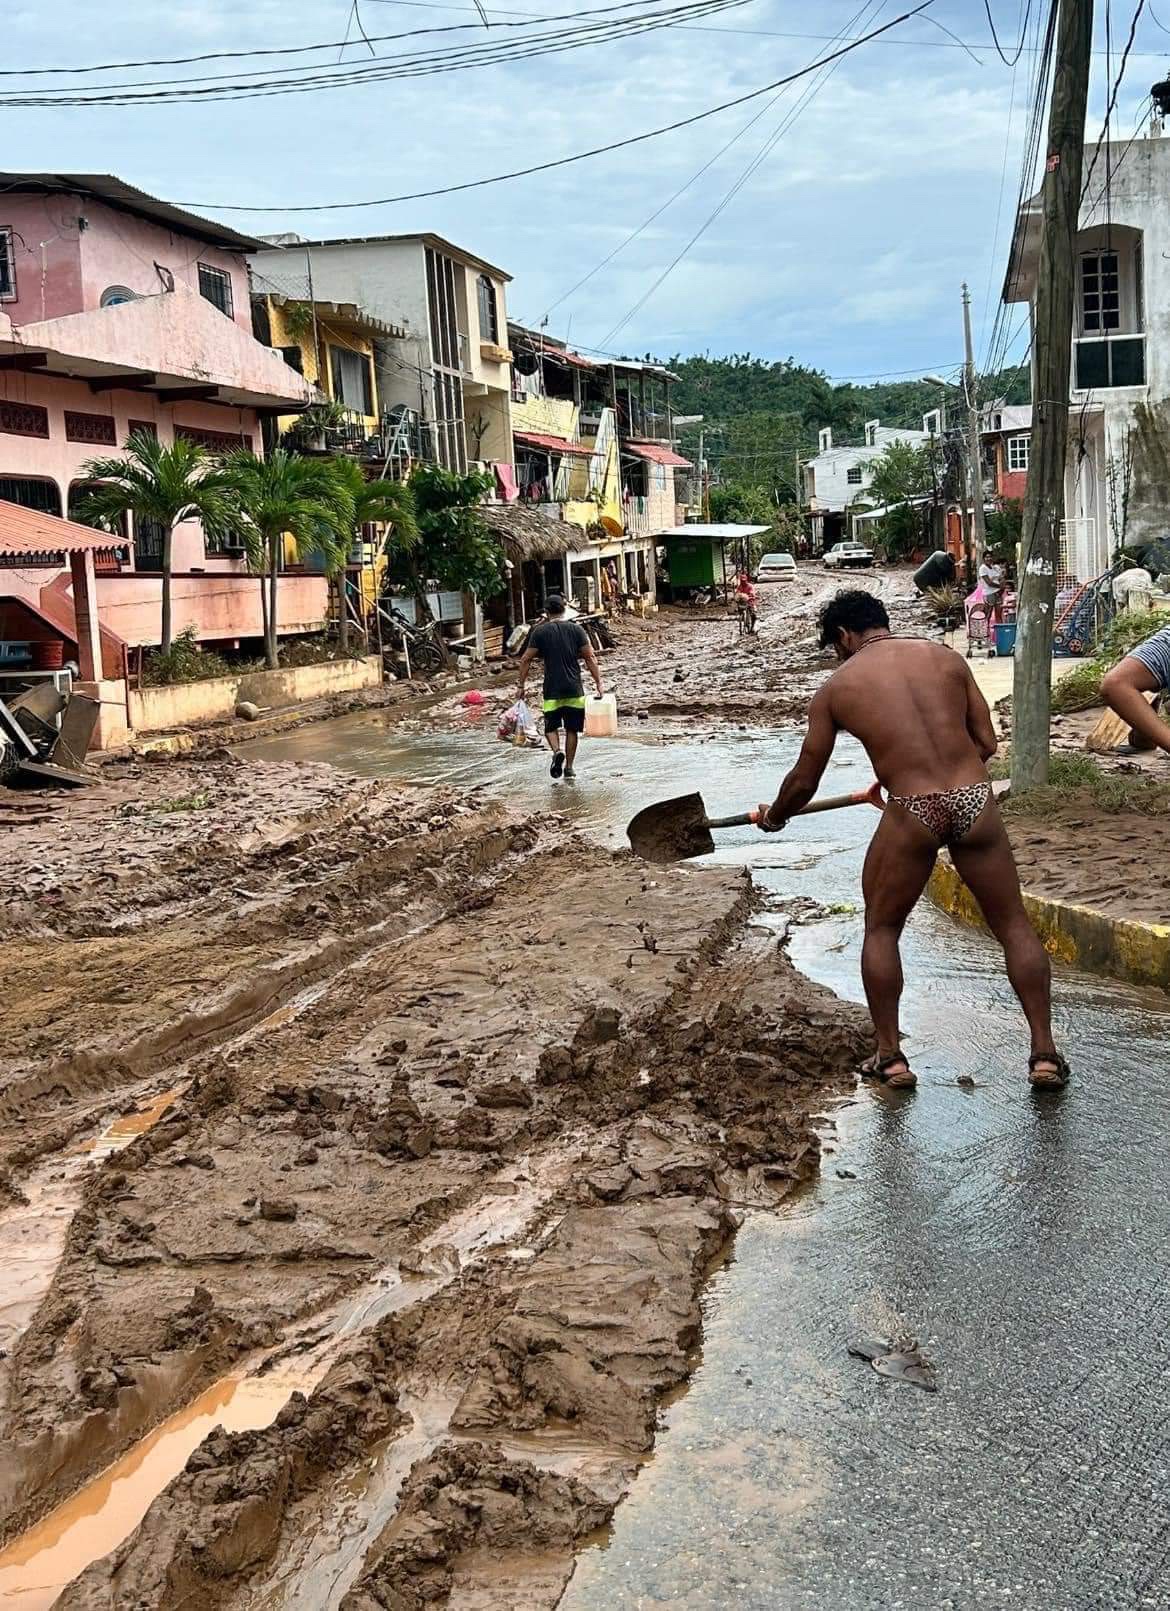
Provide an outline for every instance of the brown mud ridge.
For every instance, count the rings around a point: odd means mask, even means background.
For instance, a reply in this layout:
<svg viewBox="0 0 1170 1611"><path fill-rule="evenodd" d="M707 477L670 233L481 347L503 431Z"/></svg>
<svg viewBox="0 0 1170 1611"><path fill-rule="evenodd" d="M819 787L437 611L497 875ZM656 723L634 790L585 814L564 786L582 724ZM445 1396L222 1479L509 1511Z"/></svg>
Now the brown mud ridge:
<svg viewBox="0 0 1170 1611"><path fill-rule="evenodd" d="M653 1442L662 1396L687 1381L700 1337L699 1293L745 1205L769 1207L818 1167L817 1118L860 1048L859 1014L796 974L772 937L751 926L753 886L734 870L659 869L578 842L557 819L516 820L471 798L347 779L329 768L208 762L113 768L57 844L21 827L0 891L10 1003L0 1097L10 1209L0 1212L0 1276L47 1180L72 1217L3 1369L0 1537L13 1540L179 1410L229 1376L299 1386L252 1430L207 1436L161 1493L141 1495L141 1525L68 1562L61 1607L291 1607L554 1606L571 1571L576 1547L606 1522ZM113 1114L147 1109L125 1151L78 1153ZM0 1558L0 1585L20 1584L19 1542Z"/></svg>

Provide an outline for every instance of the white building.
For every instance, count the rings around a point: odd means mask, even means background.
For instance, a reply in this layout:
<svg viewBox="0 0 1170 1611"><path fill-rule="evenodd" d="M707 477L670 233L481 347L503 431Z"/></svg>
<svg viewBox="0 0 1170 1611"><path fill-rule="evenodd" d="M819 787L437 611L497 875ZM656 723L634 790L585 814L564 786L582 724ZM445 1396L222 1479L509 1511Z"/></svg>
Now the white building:
<svg viewBox="0 0 1170 1611"><path fill-rule="evenodd" d="M464 471L470 463L512 464L513 448L509 414L511 372L505 292L509 274L436 235L425 234L308 240L292 234L273 237L271 246L249 258L258 291L356 305L403 334L376 343L378 391L385 411L412 411L420 420L431 458L448 468Z"/></svg>
<svg viewBox="0 0 1170 1611"><path fill-rule="evenodd" d="M802 500L809 517L812 552L822 552L850 535L849 509L856 503L867 504L867 491L872 484L872 463L892 443L908 443L921 447L939 430L937 416L926 416L923 430L883 427L877 419L864 425L864 444L834 445L832 430L829 426L819 431L818 454L802 464Z"/></svg>
<svg viewBox="0 0 1170 1611"><path fill-rule="evenodd" d="M1104 572L1117 547L1140 545L1170 533L1170 142L1163 137L1163 116L1159 116L1144 139L1085 148L1085 186L1076 245L1076 294L1064 524L1061 537L1062 582L1087 581ZM1018 219L1004 297L1008 303L1029 303L1034 321L1041 215L1039 196L1025 204Z"/></svg>

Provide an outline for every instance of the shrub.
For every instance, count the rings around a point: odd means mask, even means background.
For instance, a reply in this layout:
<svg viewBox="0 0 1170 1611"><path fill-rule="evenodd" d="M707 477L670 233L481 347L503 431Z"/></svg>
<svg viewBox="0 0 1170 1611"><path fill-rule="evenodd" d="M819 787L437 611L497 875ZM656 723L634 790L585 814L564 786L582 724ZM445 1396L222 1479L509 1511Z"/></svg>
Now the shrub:
<svg viewBox="0 0 1170 1611"><path fill-rule="evenodd" d="M182 684L229 675L233 669L218 653L201 649L196 640L196 629L192 624L175 636L169 649L153 651L144 657L143 682L150 686L158 686Z"/></svg>

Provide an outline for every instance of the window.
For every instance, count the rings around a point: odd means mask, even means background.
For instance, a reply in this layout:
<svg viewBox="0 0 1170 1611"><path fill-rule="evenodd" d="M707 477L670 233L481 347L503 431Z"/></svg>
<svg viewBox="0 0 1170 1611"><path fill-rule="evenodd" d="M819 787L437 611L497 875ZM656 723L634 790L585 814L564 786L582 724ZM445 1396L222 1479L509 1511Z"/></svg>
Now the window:
<svg viewBox="0 0 1170 1611"><path fill-rule="evenodd" d="M481 341L485 343L498 344L499 338L498 310L495 289L490 278L485 274L481 274L477 281L477 294L480 336Z"/></svg>
<svg viewBox="0 0 1170 1611"><path fill-rule="evenodd" d="M134 539L135 569L141 571L161 570L165 529L161 522L136 517L134 524Z"/></svg>
<svg viewBox="0 0 1170 1611"><path fill-rule="evenodd" d="M46 478L11 476L0 476L0 499L4 500L41 513L59 517L62 513L60 492L55 482Z"/></svg>
<svg viewBox="0 0 1170 1611"><path fill-rule="evenodd" d="M1080 340L1075 345L1075 389L1086 390L1145 385L1145 336L1136 335L1093 340Z"/></svg>
<svg viewBox="0 0 1170 1611"><path fill-rule="evenodd" d="M370 416L374 414L373 389L370 360L366 354L349 348L331 345L329 350L333 393L334 399L359 414Z"/></svg>
<svg viewBox="0 0 1170 1611"><path fill-rule="evenodd" d="M0 433L42 438L48 438L50 434L47 408L40 405L0 400Z"/></svg>
<svg viewBox="0 0 1170 1611"><path fill-rule="evenodd" d="M13 232L10 226L0 226L0 301L16 300L16 281Z"/></svg>
<svg viewBox="0 0 1170 1611"><path fill-rule="evenodd" d="M298 345L287 345L278 348L288 366L300 374L304 375L304 354L302 348Z"/></svg>
<svg viewBox="0 0 1170 1611"><path fill-rule="evenodd" d="M1119 330L1120 326L1120 293L1119 258L1116 250L1083 254L1081 261L1081 298L1082 330L1086 334Z"/></svg>
<svg viewBox="0 0 1170 1611"><path fill-rule="evenodd" d="M81 480L76 480L69 485L67 499L67 517L84 525L92 523L86 518L85 496L94 484ZM115 534L124 540L129 538L129 516L124 511L115 522Z"/></svg>
<svg viewBox="0 0 1170 1611"><path fill-rule="evenodd" d="M210 302L229 318L233 316L233 303L231 277L226 271L201 262L198 266L198 285L200 295Z"/></svg>
<svg viewBox="0 0 1170 1611"><path fill-rule="evenodd" d="M854 466L847 469L847 482L851 485L861 485L863 480L863 473L860 466Z"/></svg>
<svg viewBox="0 0 1170 1611"><path fill-rule="evenodd" d="M66 441L92 445L115 446L117 442L114 417L110 416L70 410L64 410L64 420Z"/></svg>
<svg viewBox="0 0 1170 1611"><path fill-rule="evenodd" d="M239 434L192 426L176 424L174 428L175 438L181 437L201 445L211 454L224 454L242 449L251 452L253 448L253 437L249 434Z"/></svg>
<svg viewBox="0 0 1170 1611"><path fill-rule="evenodd" d="M1030 459L1030 440L1028 436L1019 435L1009 438L1007 442L1007 467L1009 472L1028 472Z"/></svg>

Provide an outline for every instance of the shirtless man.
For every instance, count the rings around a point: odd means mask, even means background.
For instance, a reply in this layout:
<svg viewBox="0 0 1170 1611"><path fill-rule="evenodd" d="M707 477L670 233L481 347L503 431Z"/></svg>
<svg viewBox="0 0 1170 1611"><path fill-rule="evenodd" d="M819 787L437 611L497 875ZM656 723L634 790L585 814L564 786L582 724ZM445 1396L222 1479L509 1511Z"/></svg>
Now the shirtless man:
<svg viewBox="0 0 1170 1611"><path fill-rule="evenodd" d="M1005 953L1008 976L1026 1014L1031 1034L1030 1083L1039 1090L1056 1090L1068 1083L1069 1067L1054 1047L1051 1024L1049 959L1023 907L1016 867L985 765L998 746L988 706L960 655L925 640L894 638L884 604L865 590L840 591L820 614L821 647L833 647L842 666L812 699L804 747L771 807L760 806L763 831L780 831L791 816L812 800L841 730L861 741L889 798L864 866L865 934L862 958L863 983L877 1038L877 1051L861 1071L894 1087L912 1088L917 1081L901 1048L898 1010L904 981L898 943L904 926L926 885L940 849L945 846Z"/></svg>

